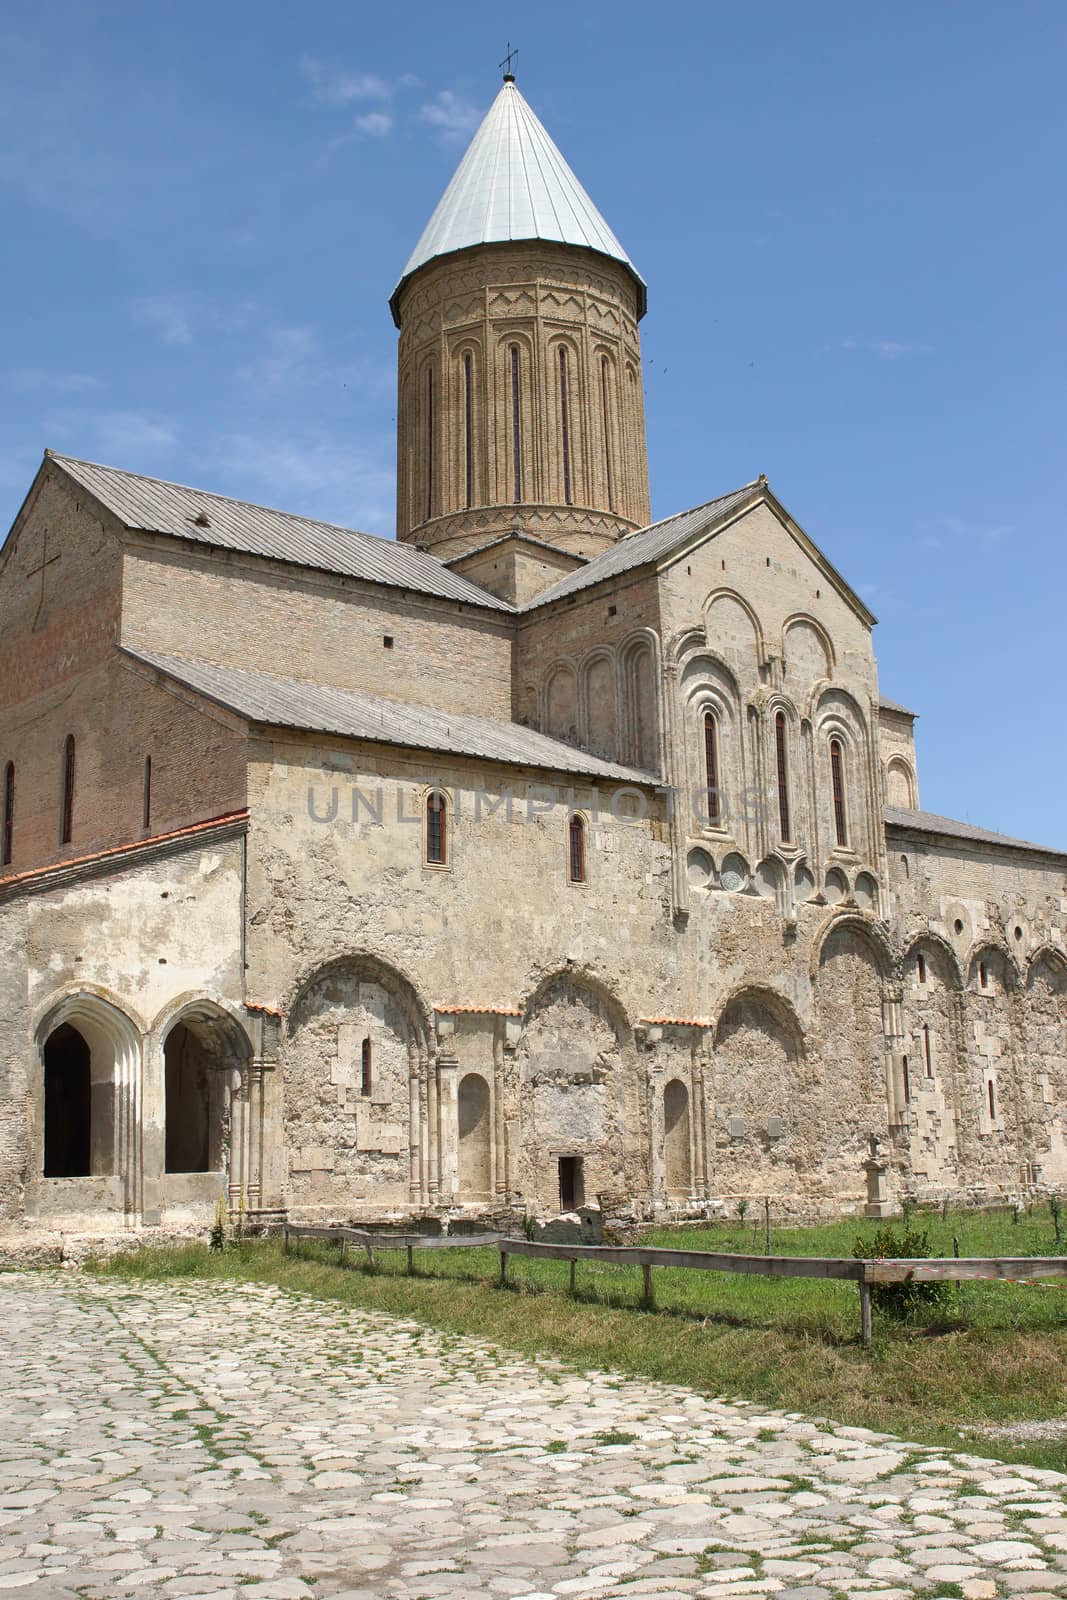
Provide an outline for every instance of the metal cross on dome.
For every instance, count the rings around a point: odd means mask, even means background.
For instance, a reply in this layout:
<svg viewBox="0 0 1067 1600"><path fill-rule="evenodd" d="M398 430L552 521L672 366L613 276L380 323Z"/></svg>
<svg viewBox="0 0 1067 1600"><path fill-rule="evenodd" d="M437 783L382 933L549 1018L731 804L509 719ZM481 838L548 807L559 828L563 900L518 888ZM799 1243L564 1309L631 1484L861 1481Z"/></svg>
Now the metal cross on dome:
<svg viewBox="0 0 1067 1600"><path fill-rule="evenodd" d="M510 40L507 43L506 57L498 64L504 71L504 81L514 81L514 73L512 67L512 62L518 53L518 49L511 49Z"/></svg>

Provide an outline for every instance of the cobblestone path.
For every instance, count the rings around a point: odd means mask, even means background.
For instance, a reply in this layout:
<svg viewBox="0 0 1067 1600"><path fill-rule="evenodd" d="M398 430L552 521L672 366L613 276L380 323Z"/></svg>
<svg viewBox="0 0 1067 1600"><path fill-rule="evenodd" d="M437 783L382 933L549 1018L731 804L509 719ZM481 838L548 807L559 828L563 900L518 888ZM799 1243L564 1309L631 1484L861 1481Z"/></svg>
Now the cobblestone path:
<svg viewBox="0 0 1067 1600"><path fill-rule="evenodd" d="M766 1595L788 1600L957 1594L968 1598L1067 1595L1067 1478L913 1448L855 1428L826 1431L804 1418L707 1400L682 1389L517 1359L475 1341L265 1288L187 1283L136 1285L69 1274L12 1274L0 1278L4 1392L0 1411L0 1589L89 1600L141 1595L329 1600L511 1600Z"/></svg>

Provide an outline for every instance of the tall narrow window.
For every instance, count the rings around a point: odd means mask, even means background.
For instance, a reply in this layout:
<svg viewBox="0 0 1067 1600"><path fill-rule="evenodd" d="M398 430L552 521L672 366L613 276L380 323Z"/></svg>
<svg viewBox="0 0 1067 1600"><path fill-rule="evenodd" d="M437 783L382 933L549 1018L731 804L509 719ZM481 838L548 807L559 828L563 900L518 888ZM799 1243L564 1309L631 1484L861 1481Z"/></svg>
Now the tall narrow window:
<svg viewBox="0 0 1067 1600"><path fill-rule="evenodd" d="M568 352L566 346L560 345L559 353L560 410L564 498L567 505L573 504L572 485L568 376Z"/></svg>
<svg viewBox="0 0 1067 1600"><path fill-rule="evenodd" d="M992 1080L988 1080L987 1091L989 1115L991 1120L996 1120L996 1097L994 1084Z"/></svg>
<svg viewBox="0 0 1067 1600"><path fill-rule="evenodd" d="M446 825L447 817L445 796L435 789L428 797L426 811L426 861L431 864L446 864Z"/></svg>
<svg viewBox="0 0 1067 1600"><path fill-rule="evenodd" d="M775 721L775 733L777 784L780 831L782 842L787 843L791 841L791 826L787 758L787 740L786 719L784 713L778 712Z"/></svg>
<svg viewBox="0 0 1067 1600"><path fill-rule="evenodd" d="M521 426L521 387L520 354L518 345L512 345L510 349L512 420L513 491L515 504L520 503L523 497Z"/></svg>
<svg viewBox="0 0 1067 1600"><path fill-rule="evenodd" d="M72 841L74 793L75 789L75 741L73 735L69 735L65 741L64 754L61 832L61 844L68 844Z"/></svg>
<svg viewBox="0 0 1067 1600"><path fill-rule="evenodd" d="M704 718L704 751L707 803L707 818L709 825L716 826L720 822L721 814L719 780L719 759L716 717L709 711Z"/></svg>
<svg viewBox="0 0 1067 1600"><path fill-rule="evenodd" d="M372 1040L367 1036L362 1042L361 1055L361 1093L365 1096L371 1095L372 1085Z"/></svg>
<svg viewBox="0 0 1067 1600"><path fill-rule="evenodd" d="M920 984L926 983L926 966L925 959L922 953L917 954L917 979Z"/></svg>
<svg viewBox="0 0 1067 1600"><path fill-rule="evenodd" d="M933 1078L931 1035L929 1025L924 1023L922 1028L925 1069L925 1074L928 1079Z"/></svg>
<svg viewBox="0 0 1067 1600"><path fill-rule="evenodd" d="M844 757L841 739L833 738L830 742L830 755L836 839L839 846L847 845L847 822L844 777Z"/></svg>
<svg viewBox="0 0 1067 1600"><path fill-rule="evenodd" d="M146 830L151 826L152 787L152 759L150 755L145 757L143 775L143 804L142 827Z"/></svg>
<svg viewBox="0 0 1067 1600"><path fill-rule="evenodd" d="M569 878L571 882L580 883L585 881L585 828L583 819L577 815L572 815L568 828L569 858Z"/></svg>
<svg viewBox="0 0 1067 1600"><path fill-rule="evenodd" d="M432 367L427 369L426 382L426 485L427 489L426 510L427 519L432 517L434 508L434 376Z"/></svg>
<svg viewBox="0 0 1067 1600"><path fill-rule="evenodd" d="M11 863L13 858L13 842L15 787L15 771L13 762L7 762L4 774L3 797L2 848L0 852L0 864L7 865Z"/></svg>
<svg viewBox="0 0 1067 1600"><path fill-rule="evenodd" d="M988 985L988 976L986 963L983 960L979 965L979 972L980 986L985 989Z"/></svg>
<svg viewBox="0 0 1067 1600"><path fill-rule="evenodd" d="M906 1054L902 1059L902 1075L904 1100L906 1104L910 1103L911 1097L909 1059Z"/></svg>
<svg viewBox="0 0 1067 1600"><path fill-rule="evenodd" d="M609 384L610 378L610 366L607 356L601 356L601 388L602 422L605 458L605 474L608 509L613 512L615 508L612 458L612 435Z"/></svg>
<svg viewBox="0 0 1067 1600"><path fill-rule="evenodd" d="M464 381L465 464L465 504L468 509L473 505L473 372L471 355L468 351L463 357Z"/></svg>

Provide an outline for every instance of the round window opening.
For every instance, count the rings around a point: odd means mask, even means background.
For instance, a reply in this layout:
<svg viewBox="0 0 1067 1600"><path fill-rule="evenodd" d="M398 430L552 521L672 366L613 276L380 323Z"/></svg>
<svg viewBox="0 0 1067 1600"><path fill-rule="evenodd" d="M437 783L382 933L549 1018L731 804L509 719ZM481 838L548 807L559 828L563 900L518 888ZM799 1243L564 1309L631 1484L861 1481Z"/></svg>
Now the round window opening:
<svg viewBox="0 0 1067 1600"><path fill-rule="evenodd" d="M957 918L954 922L954 930L957 935L962 934L964 926L962 920Z"/></svg>
<svg viewBox="0 0 1067 1600"><path fill-rule="evenodd" d="M1014 927L1014 937L1016 941L1020 941L1023 936L1023 929L1019 926Z"/></svg>

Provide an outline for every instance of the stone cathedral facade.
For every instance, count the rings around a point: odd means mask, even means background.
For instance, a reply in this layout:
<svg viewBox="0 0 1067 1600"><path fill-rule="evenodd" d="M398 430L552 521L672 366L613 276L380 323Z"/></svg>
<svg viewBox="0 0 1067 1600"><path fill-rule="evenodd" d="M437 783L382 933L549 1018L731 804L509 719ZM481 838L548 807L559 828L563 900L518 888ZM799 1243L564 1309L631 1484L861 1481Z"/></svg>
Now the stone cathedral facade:
<svg viewBox="0 0 1067 1600"><path fill-rule="evenodd" d="M383 539L48 452L0 555L0 1212L9 1230L201 1225L220 1200L252 1217L331 1219L631 1206L637 1216L689 1213L766 1194L780 1212L852 1210L866 1201L873 1136L890 1204L907 1195L989 1197L1067 1184L1067 856L921 811L911 713L880 694L870 611L762 477L650 526L639 333L646 285L511 80L506 81L409 261L390 303L399 332L397 540Z"/></svg>

